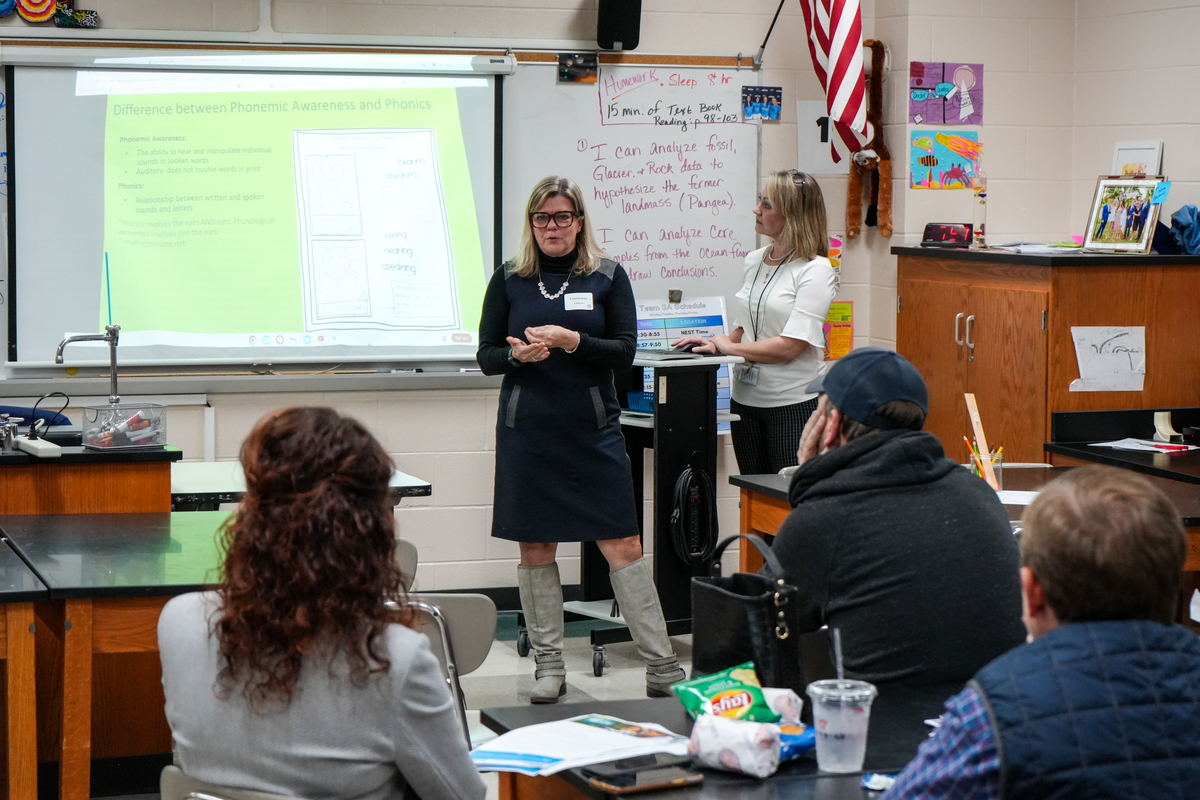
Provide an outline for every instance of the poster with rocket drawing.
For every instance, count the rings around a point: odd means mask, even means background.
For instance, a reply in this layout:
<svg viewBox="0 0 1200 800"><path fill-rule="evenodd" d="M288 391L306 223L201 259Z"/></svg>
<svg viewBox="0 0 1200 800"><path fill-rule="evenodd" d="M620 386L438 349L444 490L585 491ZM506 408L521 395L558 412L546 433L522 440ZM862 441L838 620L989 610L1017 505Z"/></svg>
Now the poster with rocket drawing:
<svg viewBox="0 0 1200 800"><path fill-rule="evenodd" d="M916 124L937 125L981 125L983 121L983 65L975 63L939 62L915 62L910 62L909 109L909 122Z"/></svg>
<svg viewBox="0 0 1200 800"><path fill-rule="evenodd" d="M978 140L978 132L955 133L947 131L915 130L911 132L910 163L910 189L972 189L973 179L984 146Z"/></svg>

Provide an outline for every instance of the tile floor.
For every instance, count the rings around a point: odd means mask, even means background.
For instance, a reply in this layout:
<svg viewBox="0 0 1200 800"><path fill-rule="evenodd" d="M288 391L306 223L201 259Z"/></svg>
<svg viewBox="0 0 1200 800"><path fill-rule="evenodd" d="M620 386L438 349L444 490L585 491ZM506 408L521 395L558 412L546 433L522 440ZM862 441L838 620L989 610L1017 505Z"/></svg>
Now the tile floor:
<svg viewBox="0 0 1200 800"><path fill-rule="evenodd" d="M615 626L603 621L584 620L568 623L564 643L564 656L567 666L567 694L558 702L583 704L595 700L635 699L645 696L644 665L631 641L608 645L605 649L608 663L601 678L593 674L590 630ZM521 658L516 651L517 627L516 612L502 612L499 617L496 639L486 660L479 669L460 678L466 700L473 742L476 746L496 735L479 722L478 708L526 704L533 681L533 657ZM691 636L672 637L672 643L683 667L690 672ZM488 789L487 800L498 799L498 782L495 774L484 774ZM157 794L127 796L108 800L160 800Z"/></svg>

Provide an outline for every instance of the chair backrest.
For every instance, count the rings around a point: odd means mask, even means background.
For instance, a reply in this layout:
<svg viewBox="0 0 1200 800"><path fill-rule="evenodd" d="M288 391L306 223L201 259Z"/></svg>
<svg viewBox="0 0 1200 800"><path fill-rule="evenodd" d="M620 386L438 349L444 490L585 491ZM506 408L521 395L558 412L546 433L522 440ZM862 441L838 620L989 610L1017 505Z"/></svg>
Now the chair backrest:
<svg viewBox="0 0 1200 800"><path fill-rule="evenodd" d="M163 770L160 776L160 792L162 800L298 800L294 797L251 790L226 787L198 780L186 775L178 766L168 765Z"/></svg>
<svg viewBox="0 0 1200 800"><path fill-rule="evenodd" d="M801 634L800 639L800 648L804 679L806 684L818 680L837 678L832 648L832 640L828 628L822 628L815 631Z"/></svg>
<svg viewBox="0 0 1200 800"><path fill-rule="evenodd" d="M465 675L477 669L487 657L495 638L497 614L495 603L487 595L464 593L422 593L410 595L409 600L437 607L444 616L458 675ZM418 608L415 629L426 634L431 643L431 649L445 670L447 662L436 623L431 615Z"/></svg>
<svg viewBox="0 0 1200 800"><path fill-rule="evenodd" d="M406 592L410 590L413 584L418 564L418 555L416 546L408 540L396 538L395 560L403 575L403 587Z"/></svg>

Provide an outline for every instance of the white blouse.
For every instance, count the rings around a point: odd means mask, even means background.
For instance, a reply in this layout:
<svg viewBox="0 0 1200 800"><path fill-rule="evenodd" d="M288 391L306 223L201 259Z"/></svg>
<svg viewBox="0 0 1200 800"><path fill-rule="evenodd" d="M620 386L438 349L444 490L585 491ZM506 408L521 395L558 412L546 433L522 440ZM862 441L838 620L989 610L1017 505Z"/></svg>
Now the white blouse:
<svg viewBox="0 0 1200 800"><path fill-rule="evenodd" d="M828 258L819 256L807 262L789 261L776 268L764 263L768 247L749 253L746 258L744 283L734 298L731 316L734 328L743 328L742 342L760 341L779 336L806 341L810 346L799 356L790 362L774 364L759 364L757 384L751 385L736 378L732 381L732 398L743 405L758 407L778 407L802 402L816 396L805 391L805 386L824 371L824 324L836 290L836 275Z"/></svg>

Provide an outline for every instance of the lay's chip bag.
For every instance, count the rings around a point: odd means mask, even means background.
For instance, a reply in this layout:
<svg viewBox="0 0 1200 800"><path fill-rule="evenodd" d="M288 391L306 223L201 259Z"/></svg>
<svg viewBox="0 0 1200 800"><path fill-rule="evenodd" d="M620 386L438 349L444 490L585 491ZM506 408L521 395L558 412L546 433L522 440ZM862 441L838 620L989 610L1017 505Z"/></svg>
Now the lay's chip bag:
<svg viewBox="0 0 1200 800"><path fill-rule="evenodd" d="M706 713L732 719L759 722L776 722L781 717L766 704L752 661L715 673L675 683L671 686L693 719Z"/></svg>

